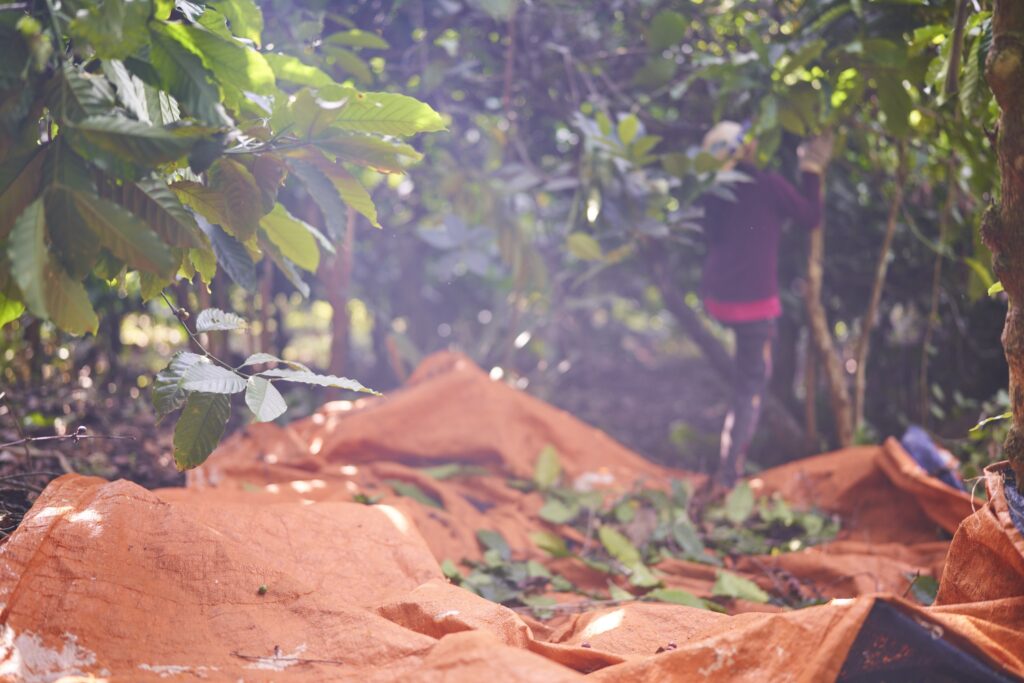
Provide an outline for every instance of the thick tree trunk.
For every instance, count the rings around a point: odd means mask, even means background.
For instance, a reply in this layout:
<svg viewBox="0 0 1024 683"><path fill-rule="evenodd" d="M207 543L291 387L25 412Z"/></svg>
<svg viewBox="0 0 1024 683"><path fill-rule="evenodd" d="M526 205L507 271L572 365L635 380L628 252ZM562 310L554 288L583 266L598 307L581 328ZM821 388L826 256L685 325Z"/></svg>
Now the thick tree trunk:
<svg viewBox="0 0 1024 683"><path fill-rule="evenodd" d="M846 375L841 359L835 351L831 332L828 325L827 315L822 302L824 243L824 234L825 224L824 219L819 228L811 233L808 266L808 283L805 300L810 328L810 342L815 350L824 373L834 420L838 445L843 448L853 443L853 424L850 393L847 384ZM824 192L824 178L822 178L822 187Z"/></svg>
<svg viewBox="0 0 1024 683"><path fill-rule="evenodd" d="M905 175L905 151L902 143L898 152L899 158L893 193L887 218L886 229L876 265L869 303L863 318L860 332L855 349L856 372L854 390L854 428L858 429L863 425L866 384L866 373L871 333L875 324L886 277L891 247L897 224L897 219L902 206Z"/></svg>
<svg viewBox="0 0 1024 683"><path fill-rule="evenodd" d="M1024 172L1024 3L1020 0L995 0L993 16L993 44L986 63L986 77L1001 109L997 149L1001 178L1001 201L987 212L982 227L982 237L992 253L994 270L1005 288L1009 303L1002 340L1009 371L1009 384L1013 423L1004 443L1004 453L1016 474L1018 489L1024 491L1024 309Z"/></svg>

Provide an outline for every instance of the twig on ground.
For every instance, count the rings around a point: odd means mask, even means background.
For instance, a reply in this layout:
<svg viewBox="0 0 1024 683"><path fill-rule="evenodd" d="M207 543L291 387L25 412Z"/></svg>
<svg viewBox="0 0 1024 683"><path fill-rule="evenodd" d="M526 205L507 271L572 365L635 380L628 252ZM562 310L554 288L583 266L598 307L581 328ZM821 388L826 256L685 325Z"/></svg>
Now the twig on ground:
<svg viewBox="0 0 1024 683"><path fill-rule="evenodd" d="M344 665L344 662L340 660L327 659L305 658L282 656L275 653L268 655L252 655L239 653L238 651L232 651L230 655L246 660L273 663L277 662L286 663L320 663L327 664Z"/></svg>

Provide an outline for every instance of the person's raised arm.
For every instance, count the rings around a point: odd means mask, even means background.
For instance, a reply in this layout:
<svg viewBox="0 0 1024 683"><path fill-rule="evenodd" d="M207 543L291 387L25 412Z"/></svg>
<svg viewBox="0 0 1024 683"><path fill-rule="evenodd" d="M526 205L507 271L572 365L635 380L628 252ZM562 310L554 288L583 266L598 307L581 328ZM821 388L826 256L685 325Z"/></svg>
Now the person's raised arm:
<svg viewBox="0 0 1024 683"><path fill-rule="evenodd" d="M791 218L800 226L810 230L818 227L822 218L821 185L821 177L831 155L832 143L831 133L807 141L798 148L799 166L801 173L800 189L798 190L780 176L772 174L771 179L776 200L783 214Z"/></svg>

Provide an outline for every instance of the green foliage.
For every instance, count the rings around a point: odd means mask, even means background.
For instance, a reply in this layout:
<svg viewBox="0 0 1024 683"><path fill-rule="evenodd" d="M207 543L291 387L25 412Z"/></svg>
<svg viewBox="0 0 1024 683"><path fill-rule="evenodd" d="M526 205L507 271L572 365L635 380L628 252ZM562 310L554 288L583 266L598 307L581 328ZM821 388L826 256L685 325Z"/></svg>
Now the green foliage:
<svg viewBox="0 0 1024 683"><path fill-rule="evenodd" d="M14 319L21 307L71 333L97 332L97 319L85 290L109 281L108 273L139 271L144 274L147 296L179 278L190 279L196 270L207 283L219 267L245 288L255 288L254 262L268 255L304 293L308 290L293 268L314 272L322 249L332 250L330 243L278 203L278 191L292 174L325 213L343 222L330 236L337 240L343 232L344 210L349 206L378 226L375 206L358 173L363 167L394 174L405 172L398 159L418 159L418 152L389 138L445 129L441 115L419 100L391 92L362 92L289 55L260 53L264 23L261 10L252 0L215 0L208 3L164 3L84 0L76 5L72 20L33 4L14 32L5 18L0 39L11 48L0 51L0 72L5 76L0 102L0 239L7 238L0 273L4 323ZM351 30L333 37L332 44L371 49L387 48L387 42L372 34ZM322 176L295 171L297 165L313 163Z"/></svg>
<svg viewBox="0 0 1024 683"><path fill-rule="evenodd" d="M174 355L168 365L155 376L152 389L152 402L159 419L183 408L175 427L174 440L174 457L179 470L190 469L203 463L217 445L226 428L230 413L232 395L244 392L244 402L256 422L274 421L287 411L287 403L273 382L282 381L374 393L356 381L334 376L317 374L300 364L286 361L267 353L252 354L239 367L231 367L202 348L205 353L180 352ZM197 334L244 330L248 323L238 315L218 309L205 309L196 316L194 330L188 330L198 344ZM439 503L413 484L396 480L387 480L397 494L412 497L427 505L442 507ZM274 363L279 366L250 373L242 369ZM184 318L182 311L176 311L180 318Z"/></svg>

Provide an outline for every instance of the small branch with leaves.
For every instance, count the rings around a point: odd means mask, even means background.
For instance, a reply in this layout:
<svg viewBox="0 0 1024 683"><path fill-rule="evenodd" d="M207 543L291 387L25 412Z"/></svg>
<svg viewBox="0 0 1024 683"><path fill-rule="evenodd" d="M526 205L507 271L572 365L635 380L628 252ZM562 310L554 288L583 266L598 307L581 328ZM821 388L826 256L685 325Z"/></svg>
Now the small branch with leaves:
<svg viewBox="0 0 1024 683"><path fill-rule="evenodd" d="M166 294L162 293L163 298L187 333L202 353L178 352L164 369L158 373L153 383L152 400L159 419L177 410L182 409L174 433L174 459L179 470L190 469L202 464L220 441L230 416L232 394L244 393L245 403L255 421L263 422L275 420L287 410L287 404L274 382L281 381L334 388L363 393L379 394L355 380L317 373L301 363L290 361L265 353L253 353L240 365L234 366L210 353L200 339L199 334L219 331L232 332L246 329L249 325L241 316L214 308L203 310L196 316L194 329L188 324L193 317L187 310L174 304ZM275 367L248 373L244 368L270 365Z"/></svg>

